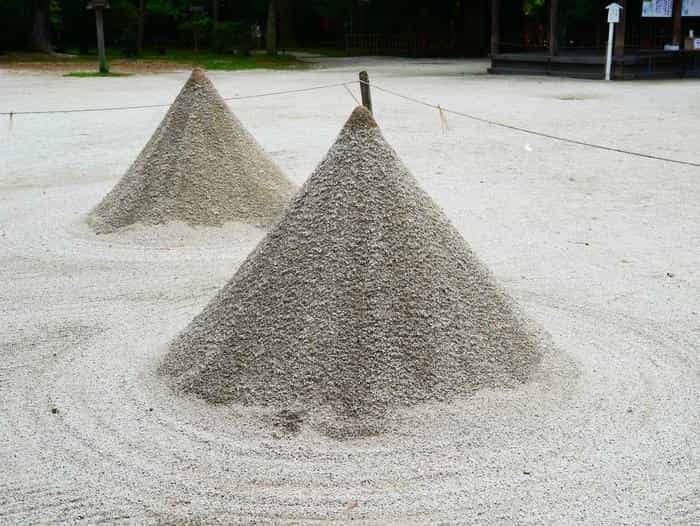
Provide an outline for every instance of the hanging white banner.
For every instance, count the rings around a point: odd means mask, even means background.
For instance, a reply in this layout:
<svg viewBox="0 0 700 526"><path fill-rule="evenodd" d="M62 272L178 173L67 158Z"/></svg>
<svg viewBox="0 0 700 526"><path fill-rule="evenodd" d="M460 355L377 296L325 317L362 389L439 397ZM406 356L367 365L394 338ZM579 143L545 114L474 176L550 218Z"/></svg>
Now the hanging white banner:
<svg viewBox="0 0 700 526"><path fill-rule="evenodd" d="M673 0L643 0L642 7L642 17L671 17L673 9Z"/></svg>
<svg viewBox="0 0 700 526"><path fill-rule="evenodd" d="M700 17L700 0L684 0L683 2L682 15L690 17Z"/></svg>
<svg viewBox="0 0 700 526"><path fill-rule="evenodd" d="M642 7L642 17L659 18L668 18L672 17L673 9L673 0L643 0ZM682 16L687 17L700 17L700 0L683 0L682 9Z"/></svg>

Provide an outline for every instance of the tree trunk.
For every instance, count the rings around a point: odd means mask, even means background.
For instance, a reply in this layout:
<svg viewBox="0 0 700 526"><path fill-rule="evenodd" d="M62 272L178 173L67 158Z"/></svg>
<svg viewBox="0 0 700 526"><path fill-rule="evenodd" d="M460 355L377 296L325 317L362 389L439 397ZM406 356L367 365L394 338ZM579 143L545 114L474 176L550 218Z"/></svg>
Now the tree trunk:
<svg viewBox="0 0 700 526"><path fill-rule="evenodd" d="M36 51L47 53L51 52L49 33L49 0L34 0L34 6L31 41L32 39L32 48Z"/></svg>
<svg viewBox="0 0 700 526"><path fill-rule="evenodd" d="M219 19L219 0L212 0L212 4L211 17L214 24L218 23Z"/></svg>
<svg viewBox="0 0 700 526"><path fill-rule="evenodd" d="M559 43L558 39L559 33L559 0L550 0L549 19L549 53L550 57L557 56L559 53Z"/></svg>
<svg viewBox="0 0 700 526"><path fill-rule="evenodd" d="M104 33L103 10L102 6L94 8L96 20L96 26L98 50L99 62L99 73L108 73L109 71L106 58L106 53L104 39Z"/></svg>
<svg viewBox="0 0 700 526"><path fill-rule="evenodd" d="M267 53L270 55L277 55L277 31L276 8L276 0L269 0L266 36Z"/></svg>
<svg viewBox="0 0 700 526"><path fill-rule="evenodd" d="M144 4L145 0L139 0L138 15L137 43L137 56L143 56L144 31L145 15L144 8Z"/></svg>

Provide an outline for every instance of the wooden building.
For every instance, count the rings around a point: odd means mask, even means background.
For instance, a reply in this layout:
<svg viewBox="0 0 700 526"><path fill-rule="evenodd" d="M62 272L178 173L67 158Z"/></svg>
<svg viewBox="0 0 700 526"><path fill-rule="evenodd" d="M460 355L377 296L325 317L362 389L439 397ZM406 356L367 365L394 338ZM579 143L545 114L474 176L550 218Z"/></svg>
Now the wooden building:
<svg viewBox="0 0 700 526"><path fill-rule="evenodd" d="M491 74L539 74L599 79L604 77L605 57L608 29L606 7L613 0L491 0ZM690 31L700 34L700 0L617 0L623 7L620 23L615 26L613 79L700 76L700 49L693 49L698 40L688 38Z"/></svg>
<svg viewBox="0 0 700 526"><path fill-rule="evenodd" d="M348 54L390 55L415 57L434 56L486 56L489 50L490 0L434 0L430 2L414 0L388 0L381 2L372 2L365 0L358 2L348 18L345 36L345 48Z"/></svg>

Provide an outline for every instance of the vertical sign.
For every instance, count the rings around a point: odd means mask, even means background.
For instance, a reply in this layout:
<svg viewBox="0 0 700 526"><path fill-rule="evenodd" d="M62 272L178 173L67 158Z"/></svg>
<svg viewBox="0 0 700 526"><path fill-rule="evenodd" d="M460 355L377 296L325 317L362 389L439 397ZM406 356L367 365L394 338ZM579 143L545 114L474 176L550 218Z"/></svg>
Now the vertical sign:
<svg viewBox="0 0 700 526"><path fill-rule="evenodd" d="M609 24L609 30L606 57L606 65L605 80L607 81L611 80L612 62L612 55L614 32L614 25L620 22L620 12L623 8L622 6L616 3L612 3L606 7L608 14L607 20Z"/></svg>

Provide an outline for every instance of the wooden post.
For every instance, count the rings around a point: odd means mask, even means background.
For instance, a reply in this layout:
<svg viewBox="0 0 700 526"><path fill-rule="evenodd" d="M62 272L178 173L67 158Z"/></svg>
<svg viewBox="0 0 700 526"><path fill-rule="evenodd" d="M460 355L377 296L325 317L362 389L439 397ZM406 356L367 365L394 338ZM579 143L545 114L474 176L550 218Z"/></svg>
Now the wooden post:
<svg viewBox="0 0 700 526"><path fill-rule="evenodd" d="M683 0L674 0L673 9L673 19L672 42L673 45L678 45L680 50L682 42L682 8Z"/></svg>
<svg viewBox="0 0 700 526"><path fill-rule="evenodd" d="M99 57L99 69L100 73L108 73L108 68L106 58L104 39L103 10L103 6L95 6L98 51Z"/></svg>
<svg viewBox="0 0 700 526"><path fill-rule="evenodd" d="M559 0L550 0L549 21L549 51L550 57L559 55L558 28L559 4Z"/></svg>
<svg viewBox="0 0 700 526"><path fill-rule="evenodd" d="M500 31L500 0L491 0L491 56L492 58L499 53Z"/></svg>
<svg viewBox="0 0 700 526"><path fill-rule="evenodd" d="M362 104L371 112L373 111L372 104L369 77L367 71L361 71L359 74L361 93L362 100Z"/></svg>
<svg viewBox="0 0 700 526"><path fill-rule="evenodd" d="M624 64L623 61L625 53L625 44L626 22L627 7L626 2L619 0L617 2L623 6L623 8L620 12L620 21L616 24L615 31L614 54L615 59L614 70L616 76L621 75L624 68Z"/></svg>
<svg viewBox="0 0 700 526"><path fill-rule="evenodd" d="M137 56L143 56L144 27L145 19L144 0L139 0L138 13L137 38Z"/></svg>
<svg viewBox="0 0 700 526"><path fill-rule="evenodd" d="M35 51L39 51L45 53L51 53L51 48L49 34L49 1L45 0L36 0L33 2L25 2L28 4L33 4L34 10L32 25L32 45Z"/></svg>
<svg viewBox="0 0 700 526"><path fill-rule="evenodd" d="M276 4L276 0L269 0L267 17L266 40L266 45L267 55L277 55L277 23Z"/></svg>

